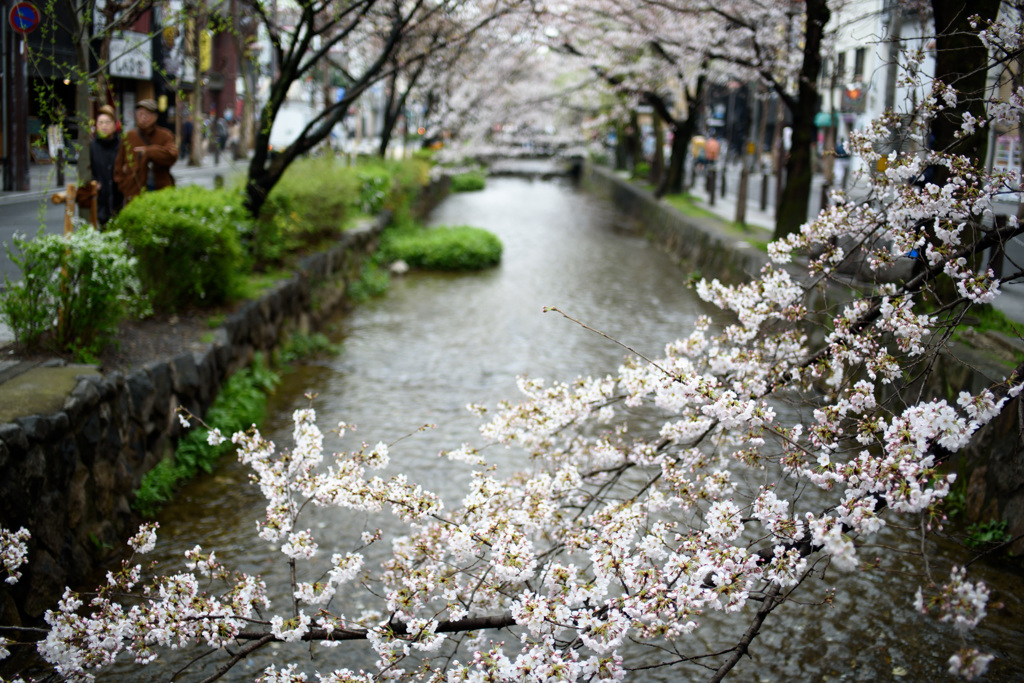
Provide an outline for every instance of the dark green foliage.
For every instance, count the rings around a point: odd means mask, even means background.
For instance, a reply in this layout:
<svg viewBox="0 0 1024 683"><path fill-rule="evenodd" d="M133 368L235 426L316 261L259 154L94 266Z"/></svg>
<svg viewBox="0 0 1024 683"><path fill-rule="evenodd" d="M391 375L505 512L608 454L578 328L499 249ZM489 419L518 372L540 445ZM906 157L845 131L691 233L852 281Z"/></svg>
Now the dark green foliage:
<svg viewBox="0 0 1024 683"><path fill-rule="evenodd" d="M456 193L461 192L479 191L484 189L486 184L486 179L484 175L478 172L467 172L452 176L451 181L451 191Z"/></svg>
<svg viewBox="0 0 1024 683"><path fill-rule="evenodd" d="M267 405L267 395L278 382L278 377L265 363L259 354L252 366L236 373L227 381L208 412L205 421L211 428L217 428L228 440L216 446L208 444L208 429L192 429L178 442L173 459L164 460L144 475L132 506L145 517L152 517L164 503L171 499L176 488L202 471L209 473L220 456L233 448L229 435L260 422L264 416Z"/></svg>
<svg viewBox="0 0 1024 683"><path fill-rule="evenodd" d="M1007 529L1007 522L993 520L988 522L971 524L967 531L967 536L964 542L969 548L980 549L1008 542L1013 538Z"/></svg>
<svg viewBox="0 0 1024 683"><path fill-rule="evenodd" d="M501 241L493 234L483 229L469 226L457 226L426 229L408 228L386 232L381 247L380 260L387 262L402 260L413 268L450 271L467 270L476 270L494 266L500 263L503 247Z"/></svg>
<svg viewBox="0 0 1024 683"><path fill-rule="evenodd" d="M128 204L114 220L113 226L122 231L139 263L139 276L155 310L172 311L190 307L216 305L231 299L238 291L246 258L240 244L239 231L251 231L251 223L242 205L242 197L239 193L222 190L210 190L193 185L144 193Z"/></svg>

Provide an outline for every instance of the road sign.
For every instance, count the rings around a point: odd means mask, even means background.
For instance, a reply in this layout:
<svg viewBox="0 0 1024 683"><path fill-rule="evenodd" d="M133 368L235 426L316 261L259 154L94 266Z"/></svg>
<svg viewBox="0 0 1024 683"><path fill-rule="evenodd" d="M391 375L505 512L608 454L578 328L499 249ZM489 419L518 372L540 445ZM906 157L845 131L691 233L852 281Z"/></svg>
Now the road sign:
<svg viewBox="0 0 1024 683"><path fill-rule="evenodd" d="M14 31L24 35L26 35L38 27L41 19L40 11L31 2L18 2L12 8L9 14L9 22Z"/></svg>

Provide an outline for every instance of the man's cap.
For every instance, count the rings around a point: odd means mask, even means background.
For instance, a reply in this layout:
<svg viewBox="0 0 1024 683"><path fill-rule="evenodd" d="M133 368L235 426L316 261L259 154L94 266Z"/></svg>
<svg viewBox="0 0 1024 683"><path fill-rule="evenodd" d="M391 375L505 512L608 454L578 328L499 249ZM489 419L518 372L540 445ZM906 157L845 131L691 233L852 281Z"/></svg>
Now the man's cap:
<svg viewBox="0 0 1024 683"><path fill-rule="evenodd" d="M97 116L101 114L105 114L116 121L116 116L114 108L110 105L103 105L98 109Z"/></svg>
<svg viewBox="0 0 1024 683"><path fill-rule="evenodd" d="M156 101L152 99L144 99L137 102L136 108L146 109L151 112L156 113L158 112L158 107Z"/></svg>

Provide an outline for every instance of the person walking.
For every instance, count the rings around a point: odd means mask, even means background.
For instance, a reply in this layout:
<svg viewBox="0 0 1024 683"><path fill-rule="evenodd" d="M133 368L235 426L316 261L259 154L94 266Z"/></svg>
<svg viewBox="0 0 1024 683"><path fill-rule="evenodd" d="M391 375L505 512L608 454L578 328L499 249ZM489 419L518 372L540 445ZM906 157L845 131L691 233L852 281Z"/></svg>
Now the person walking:
<svg viewBox="0 0 1024 683"><path fill-rule="evenodd" d="M172 132L156 124L157 118L157 103L150 98L139 101L135 111L136 128L126 133L115 166L115 179L125 198L126 203L143 192L157 190L176 184L169 170L178 159L179 151Z"/></svg>
<svg viewBox="0 0 1024 683"><path fill-rule="evenodd" d="M194 126L193 120L190 114L183 123L182 128L182 138L180 148L180 158L188 160L190 156Z"/></svg>
<svg viewBox="0 0 1024 683"><path fill-rule="evenodd" d="M713 167L715 166L720 153L720 143L716 135L711 135L707 140L705 144L705 158L708 165Z"/></svg>
<svg viewBox="0 0 1024 683"><path fill-rule="evenodd" d="M111 105L103 105L98 110L95 127L96 131L94 139L90 143L89 154L92 179L97 182L97 218L100 226L104 225L117 214L124 202L123 195L114 179L115 168L121 145L121 138L117 131L115 111Z"/></svg>

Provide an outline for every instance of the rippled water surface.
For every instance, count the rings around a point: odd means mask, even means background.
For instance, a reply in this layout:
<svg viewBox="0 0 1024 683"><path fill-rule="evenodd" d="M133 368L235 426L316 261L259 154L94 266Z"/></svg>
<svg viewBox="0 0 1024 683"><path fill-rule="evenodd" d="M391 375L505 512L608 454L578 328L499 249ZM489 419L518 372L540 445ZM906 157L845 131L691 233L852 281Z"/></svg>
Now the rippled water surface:
<svg viewBox="0 0 1024 683"><path fill-rule="evenodd" d="M471 275L413 274L394 280L389 293L339 320L336 338L344 344L341 355L290 372L275 399L274 412L265 428L280 446L290 443L290 412L310 404L304 393L317 392L313 403L323 429L342 421L359 425L356 434L327 448L352 449L359 440L392 442L426 424L438 426L403 441L392 450L393 462L414 481L457 504L469 470L436 457L440 450L474 440L479 422L464 409L467 403L495 404L501 398L515 398L516 375L568 380L579 374L602 374L615 368L626 352L623 348L543 307L553 306L648 356L659 354L666 342L689 333L695 316L708 311L685 286L688 274L650 243L624 229L624 222L607 206L561 182L492 178L483 192L450 196L433 214L432 224L472 224L494 231L505 244L503 263L493 271ZM774 613L731 681L928 681L946 679L936 653L954 649L953 630L909 610L917 580L905 573L916 566L901 557L882 561L891 571L863 571L843 577L835 597L813 584L803 594L804 604L791 603ZM280 554L256 537L254 520L262 513L262 502L239 465L227 461L215 474L191 485L180 501L163 514L159 554L166 566L198 542L231 567L263 574L270 585L288 576ZM995 599L1004 603L984 624L979 646L1001 655L988 680L1022 680L1024 632L1020 580L993 567L974 566L996 588ZM248 680L270 661L305 663L308 670L330 664L369 668L373 662L364 644L317 654L316 664L308 663L308 651L275 647L233 671L226 681ZM326 551L347 550L363 530L390 527L390 519L317 510L309 522L325 541ZM746 613L743 619L706 618L722 625L697 631L694 652L703 652L705 645L734 641L750 622ZM705 670L677 668L636 673L631 680L685 681L706 679ZM913 549L916 541L903 531L889 529L878 542ZM108 680L149 680L123 668L104 678ZM515 452L497 457L500 468L517 466ZM286 604L283 595L276 594L276 606ZM878 556L892 557L880 547Z"/></svg>

